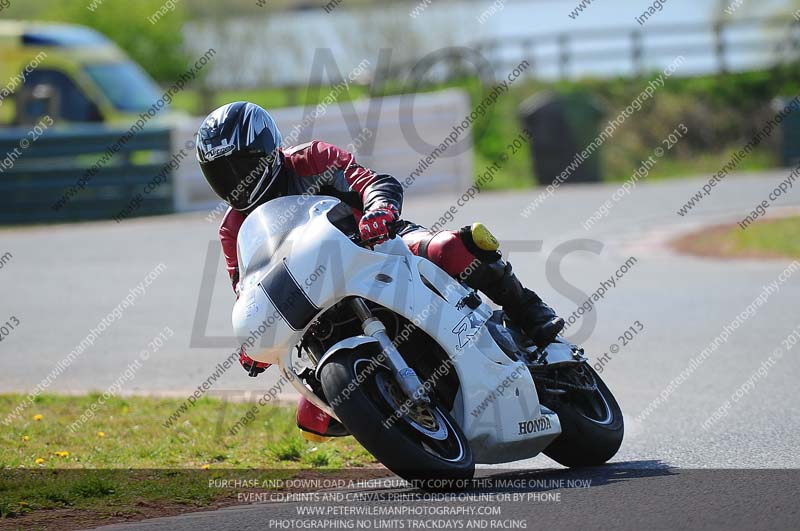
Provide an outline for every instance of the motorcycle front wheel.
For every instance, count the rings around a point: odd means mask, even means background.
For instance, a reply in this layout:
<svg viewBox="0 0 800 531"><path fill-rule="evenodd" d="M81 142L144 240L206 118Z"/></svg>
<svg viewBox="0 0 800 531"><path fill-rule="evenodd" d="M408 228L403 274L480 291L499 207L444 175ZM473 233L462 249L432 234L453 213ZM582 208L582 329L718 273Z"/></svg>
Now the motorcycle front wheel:
<svg viewBox="0 0 800 531"><path fill-rule="evenodd" d="M593 369L586 362L556 374L547 374L547 381L540 377L537 383L541 403L556 413L561 424L562 432L544 451L545 455L567 467L591 466L604 464L616 454L622 443L624 432L623 416L619 405L606 385ZM534 374L535 382L538 377Z"/></svg>
<svg viewBox="0 0 800 531"><path fill-rule="evenodd" d="M320 372L320 379L326 398L343 424L356 439L363 446L385 466L402 478L433 490L451 485L456 489L461 480L472 479L474 472L474 458L466 437L447 411L433 401L430 405L411 405L405 398L388 367L374 361L375 348L363 347L359 349L342 352L323 366Z"/></svg>

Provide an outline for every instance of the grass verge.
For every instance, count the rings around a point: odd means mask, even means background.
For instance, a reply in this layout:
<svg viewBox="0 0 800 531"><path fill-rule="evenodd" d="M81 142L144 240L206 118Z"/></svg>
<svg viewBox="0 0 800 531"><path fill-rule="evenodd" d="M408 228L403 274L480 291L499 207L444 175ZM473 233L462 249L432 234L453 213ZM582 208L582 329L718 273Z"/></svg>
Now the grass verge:
<svg viewBox="0 0 800 531"><path fill-rule="evenodd" d="M743 230L735 225L714 227L683 237L674 242L674 246L680 251L703 256L717 257L766 258L778 258L783 257L800 258L800 217L791 217L787 218L761 220Z"/></svg>
<svg viewBox="0 0 800 531"><path fill-rule="evenodd" d="M173 508L179 511L218 504L230 497L231 492L210 487L208 479L235 472L237 477L252 476L259 479L283 479L312 471L325 474L346 468L374 467L375 460L351 437L311 444L302 439L294 421L294 408L271 406L261 408L252 421L234 435L229 431L253 406L248 403L228 403L212 398L201 399L183 415L177 426L167 429L162 423L182 402L178 399L140 398L110 398L98 409L96 415L74 432L68 429L100 396L96 395L73 397L41 395L17 418L9 419L6 415L25 399L24 395L0 395L0 420L4 425L0 435L0 524L37 511L84 510L101 517L141 517L148 514L147 508Z"/></svg>

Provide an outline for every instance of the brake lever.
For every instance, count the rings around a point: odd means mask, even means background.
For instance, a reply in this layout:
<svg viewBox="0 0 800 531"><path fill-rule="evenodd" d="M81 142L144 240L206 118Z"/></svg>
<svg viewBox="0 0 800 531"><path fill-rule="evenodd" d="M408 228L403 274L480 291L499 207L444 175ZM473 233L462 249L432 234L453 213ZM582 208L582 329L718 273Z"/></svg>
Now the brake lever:
<svg viewBox="0 0 800 531"><path fill-rule="evenodd" d="M362 240L359 234L355 234L350 236L350 240L361 247L372 246L377 243L380 243L381 238L380 236L367 239L368 240ZM397 230L399 226L399 221L395 221L388 225L389 229L390 239L395 239L393 238L398 237Z"/></svg>
<svg viewBox="0 0 800 531"><path fill-rule="evenodd" d="M358 235L352 238L355 243L361 247L373 246L378 243L382 243L382 241L388 241L383 239L380 237L376 237L370 238L366 240L362 240ZM389 238L392 239L394 238Z"/></svg>

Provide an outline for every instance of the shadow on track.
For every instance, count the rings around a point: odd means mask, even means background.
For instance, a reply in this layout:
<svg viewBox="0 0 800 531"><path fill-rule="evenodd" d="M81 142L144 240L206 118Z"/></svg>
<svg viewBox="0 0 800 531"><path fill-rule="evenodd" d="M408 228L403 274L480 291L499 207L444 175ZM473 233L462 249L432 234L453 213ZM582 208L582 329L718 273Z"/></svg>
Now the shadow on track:
<svg viewBox="0 0 800 531"><path fill-rule="evenodd" d="M532 492L563 489L565 484L596 487L638 479L659 477L673 475L677 473L676 469L659 460L642 460L638 461L617 462L600 466L571 469L545 469L505 471L501 473L495 473L491 470L479 470L476 479L481 480L488 480L488 486L475 488L474 492Z"/></svg>

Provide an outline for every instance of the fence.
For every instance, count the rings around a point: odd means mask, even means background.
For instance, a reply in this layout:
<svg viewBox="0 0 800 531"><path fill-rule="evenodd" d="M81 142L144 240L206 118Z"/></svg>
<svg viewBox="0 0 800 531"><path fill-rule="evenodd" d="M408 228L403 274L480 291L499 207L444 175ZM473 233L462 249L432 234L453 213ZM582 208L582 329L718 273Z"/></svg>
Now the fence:
<svg viewBox="0 0 800 531"><path fill-rule="evenodd" d="M695 73L718 73L764 67L769 64L786 59L797 59L800 48L800 22L792 17L782 18L758 18L721 20L713 24L664 24L648 23L643 26L633 26L516 36L477 42L475 46L493 65L496 71L501 72L524 59L531 62L532 66L526 73L531 76L567 79L581 73L607 77L609 62L620 66L627 62L628 70L612 72L616 75L642 75L662 67L680 54L696 64Z"/></svg>
<svg viewBox="0 0 800 531"><path fill-rule="evenodd" d="M47 131L33 142L21 142L30 133L26 128L0 129L0 153L15 154L13 163L5 164L0 174L0 223L23 223L113 218L130 207L137 194L141 194L142 201L135 207L135 215L166 213L174 211L170 175L166 175L165 181L145 194L144 189L163 169L170 156L170 129L147 129L133 135L126 142L119 142L126 132L101 126L82 126L63 130L54 129ZM113 145L116 150L105 165L100 163ZM86 180L84 188L77 184ZM72 188L74 195L67 195Z"/></svg>
<svg viewBox="0 0 800 531"><path fill-rule="evenodd" d="M474 63L469 56L479 54L499 77L525 59L532 65L524 72L528 78L565 80L585 76L604 78L615 76L640 76L662 69L680 54L688 60L681 75L720 73L764 68L777 62L800 59L800 21L788 15L783 18L756 18L721 20L713 24L702 23L666 24L648 23L643 26L634 25L596 29L509 36L473 42L468 48L442 50L431 59L439 66L429 81L441 82L475 74ZM372 89L404 83L416 62L407 62L380 69L376 74Z"/></svg>

